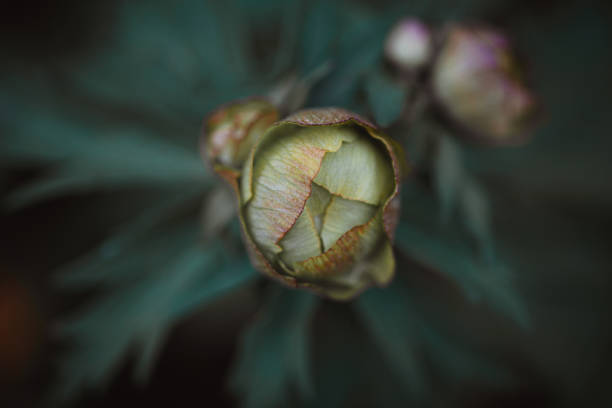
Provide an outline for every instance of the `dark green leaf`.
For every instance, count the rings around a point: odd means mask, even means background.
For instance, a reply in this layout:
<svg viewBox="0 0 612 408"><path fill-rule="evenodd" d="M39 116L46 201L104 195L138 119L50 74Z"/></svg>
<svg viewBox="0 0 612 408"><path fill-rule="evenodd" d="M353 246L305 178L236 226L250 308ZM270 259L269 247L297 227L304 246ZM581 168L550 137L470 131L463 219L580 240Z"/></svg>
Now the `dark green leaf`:
<svg viewBox="0 0 612 408"><path fill-rule="evenodd" d="M413 299L414 288L409 285L404 277L398 276L389 288L370 290L362 295L355 304L365 325L388 364L408 394L404 398L413 401L426 401L432 399L433 386L430 369L430 364L434 368L436 376L446 379L451 386L458 381L468 381L476 379L498 385L508 383L512 377L508 371L494 361L490 360L484 355L472 350L458 337L452 336L439 327L441 323L424 313ZM389 380L379 379L383 382Z"/></svg>
<svg viewBox="0 0 612 408"><path fill-rule="evenodd" d="M240 349L233 370L231 385L242 396L243 407L266 407L290 405L290 390L297 391L302 398L307 398L313 394L310 367L310 323L317 298L311 294L275 286L259 312L258 318L246 332L242 340Z"/></svg>
<svg viewBox="0 0 612 408"><path fill-rule="evenodd" d="M100 245L60 268L57 277L58 286L63 289L76 288L84 289L97 285L113 285L129 282L163 262L168 253L173 253L190 244L195 238L192 225L185 227L157 229L154 228L174 215L179 209L201 194L199 189L182 191L153 203L139 215L118 228L116 232L103 241Z"/></svg>
<svg viewBox="0 0 612 408"><path fill-rule="evenodd" d="M447 135L439 134L437 137L437 149L436 154L433 160L433 173L436 191L440 201L441 220L448 221L457 204L456 202L463 184L467 176L463 167L460 148L456 142L450 139Z"/></svg>
<svg viewBox="0 0 612 408"><path fill-rule="evenodd" d="M511 317L524 326L528 326L529 316L527 308L512 282L512 275L507 266L500 263L479 259L467 245L457 241L446 241L437 236L418 229L414 226L408 227L400 226L397 242L399 248L416 260L438 270L452 279L460 285L469 299L474 302L483 302L502 313Z"/></svg>
<svg viewBox="0 0 612 408"><path fill-rule="evenodd" d="M467 297L474 302L483 302L495 309L511 317L524 326L528 324L529 314L521 296L513 284L513 275L508 266L500 261L481 256L470 244L465 234L453 223L443 225L439 224L436 208L431 197L418 192L413 188L404 190L403 221L398 228L396 239L397 247L414 259L441 272L457 283L464 290Z"/></svg>
<svg viewBox="0 0 612 408"><path fill-rule="evenodd" d="M372 335L387 363L393 370L400 380L404 388L413 399L420 400L429 391L426 379L426 374L423 370L423 363L419 357L419 352L417 348L419 343L418 335L415 331L415 322L405 295L394 286L383 290L377 289L371 289L361 296L356 304L357 308L363 317L364 324Z"/></svg>
<svg viewBox="0 0 612 408"><path fill-rule="evenodd" d="M402 86L392 80L390 77L380 70L374 70L366 79L365 87L370 108L373 112L374 118L378 124L384 127L388 126L398 119L403 110L406 97L406 93Z"/></svg>
<svg viewBox="0 0 612 408"><path fill-rule="evenodd" d="M301 72L304 76L308 74L325 62L332 60L333 56L333 46L337 38L339 27L338 22L340 19L337 3L320 0L309 6L305 19L301 41Z"/></svg>
<svg viewBox="0 0 612 408"><path fill-rule="evenodd" d="M172 236L178 242L190 238L191 244L183 245L180 250L158 248L165 258L145 275L130 282L126 279L123 285L93 301L93 303L65 321L59 328L59 335L74 342L74 348L68 351L62 363L59 378L52 391L51 398L56 401L63 401L74 397L83 387L104 386L132 347L139 345L142 352L136 374L141 379L146 378L153 364L153 360L168 331L177 320L198 305L204 305L224 293L243 284L255 276L251 268L242 260L232 261L223 256L220 247L206 249L193 244L194 234L187 231L185 236ZM140 273L135 262L133 272Z"/></svg>

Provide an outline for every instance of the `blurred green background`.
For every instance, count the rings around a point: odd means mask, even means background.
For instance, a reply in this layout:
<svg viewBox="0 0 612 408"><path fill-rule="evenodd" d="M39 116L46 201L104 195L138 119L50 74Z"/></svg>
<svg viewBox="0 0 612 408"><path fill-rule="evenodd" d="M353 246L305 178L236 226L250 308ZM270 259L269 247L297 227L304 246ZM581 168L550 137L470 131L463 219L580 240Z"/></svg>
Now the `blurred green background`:
<svg viewBox="0 0 612 408"><path fill-rule="evenodd" d="M0 235L0 402L12 406L272 406L595 407L610 407L612 343L611 288L612 171L609 109L612 86L611 10L605 1L314 1L231 0L225 1L180 1L7 2L1 14L0 121ZM390 289L373 289L351 304L338 304L281 288L258 277L244 256L235 223L210 242L202 239L201 207L219 184L200 161L197 144L202 117L221 103L275 89L292 78L311 80L306 106L341 106L370 116L393 95L368 91L367 79L382 63L382 43L391 25L406 14L439 26L449 21L482 22L505 30L512 38L544 107L543 120L529 145L494 149L460 145L463 163L487 193L499 262L487 268L472 258L470 238L459 220L440 224L437 200L425 184L409 181L404 190L402 220L397 236L398 274Z"/></svg>

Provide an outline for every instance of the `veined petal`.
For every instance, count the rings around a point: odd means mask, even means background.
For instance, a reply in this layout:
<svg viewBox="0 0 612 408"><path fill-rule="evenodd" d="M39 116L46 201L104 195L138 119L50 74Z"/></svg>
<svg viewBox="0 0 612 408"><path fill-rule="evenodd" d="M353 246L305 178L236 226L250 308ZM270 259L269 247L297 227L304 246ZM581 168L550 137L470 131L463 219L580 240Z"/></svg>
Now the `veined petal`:
<svg viewBox="0 0 612 408"><path fill-rule="evenodd" d="M281 251L278 243L295 223L303 209L311 191L311 183L319 171L324 155L328 152L338 151L344 141L355 140L354 130L348 127L298 128L288 125L293 128L291 133L281 132L270 132L264 136L257 148L256 157L252 165L252 197L246 205L245 213L246 221L255 242L263 249L274 254ZM243 185L250 181L244 176Z"/></svg>
<svg viewBox="0 0 612 408"><path fill-rule="evenodd" d="M384 146L378 142L365 135L360 136L350 143L344 143L338 151L326 154L321 165L321 168L314 181L324 187L329 191L346 199L360 201L374 205L382 204L390 195L394 188L394 174L388 155L384 150Z"/></svg>
<svg viewBox="0 0 612 408"><path fill-rule="evenodd" d="M380 141L385 147L389 155L393 167L394 179L394 189L392 193L387 199L383 206L383 222L385 231L390 241L393 242L395 229L399 220L399 211L400 203L399 188L402 178L407 176L410 170L409 166L405 159L405 155L403 149L400 144L383 134L381 134L374 129L368 129L368 133L375 139Z"/></svg>
<svg viewBox="0 0 612 408"><path fill-rule="evenodd" d="M304 288L335 299L349 299L373 284L384 285L391 279L395 266L390 242L398 213L397 208L401 166L404 155L393 141L377 131L375 126L354 114L337 108L302 111L272 126L259 138L250 152L241 173L224 171L223 175L239 188L240 216L247 248L255 267L264 273L292 287Z"/></svg>
<svg viewBox="0 0 612 408"><path fill-rule="evenodd" d="M388 240L384 240L379 248L375 250L373 256L356 265L350 272L329 280L329 284L319 286L318 291L335 300L349 300L359 294L373 283L375 283L379 286L387 285L392 279L395 271L395 259L393 253L392 247Z"/></svg>
<svg viewBox="0 0 612 408"><path fill-rule="evenodd" d="M279 245L283 250L279 255L282 261L286 264L290 266L298 262L322 253L321 241L313 219L308 207L305 207L303 212L298 218L294 225L285 235L279 243Z"/></svg>
<svg viewBox="0 0 612 408"><path fill-rule="evenodd" d="M343 198L339 196L333 195L324 215L321 231L321 238L324 250L328 250L342 235L356 226L366 224L375 214L378 207L361 202L349 200Z"/></svg>
<svg viewBox="0 0 612 408"><path fill-rule="evenodd" d="M350 271L354 265L368 256L386 236L383 234L382 217L382 211L380 211L365 224L354 227L345 233L328 249L320 255L308 259L298 264L295 273L296 278L314 281L321 279L328 279L341 276Z"/></svg>
<svg viewBox="0 0 612 408"><path fill-rule="evenodd" d="M366 119L354 113L341 108L329 107L330 108L305 109L297 112L289 116L282 121L285 123L292 123L304 126L325 126L342 124L350 122L356 123L363 127L376 128L376 126Z"/></svg>
<svg viewBox="0 0 612 408"><path fill-rule="evenodd" d="M322 227L324 214L329 203L330 203L332 196L326 189L320 186L313 182L311 186L311 194L309 198L306 203L306 208L308 208L312 216L318 233L320 234Z"/></svg>

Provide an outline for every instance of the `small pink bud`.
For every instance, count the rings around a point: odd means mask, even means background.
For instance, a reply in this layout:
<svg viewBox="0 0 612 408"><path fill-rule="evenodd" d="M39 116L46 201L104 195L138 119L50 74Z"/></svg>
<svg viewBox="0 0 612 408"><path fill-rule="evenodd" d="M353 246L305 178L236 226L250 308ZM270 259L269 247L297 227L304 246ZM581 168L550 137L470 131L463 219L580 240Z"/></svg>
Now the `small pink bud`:
<svg viewBox="0 0 612 408"><path fill-rule="evenodd" d="M417 69L425 65L429 61L432 51L432 36L428 27L418 20L411 18L405 18L397 23L390 32L385 43L385 55L390 62L398 69L404 71L408 71Z"/></svg>
<svg viewBox="0 0 612 408"><path fill-rule="evenodd" d="M454 26L447 31L442 47L434 64L432 79L435 96L446 112L458 125L485 144L511 144L523 138L532 124L537 105L534 97L529 88L524 84L507 38L495 31L484 28L473 28Z"/></svg>

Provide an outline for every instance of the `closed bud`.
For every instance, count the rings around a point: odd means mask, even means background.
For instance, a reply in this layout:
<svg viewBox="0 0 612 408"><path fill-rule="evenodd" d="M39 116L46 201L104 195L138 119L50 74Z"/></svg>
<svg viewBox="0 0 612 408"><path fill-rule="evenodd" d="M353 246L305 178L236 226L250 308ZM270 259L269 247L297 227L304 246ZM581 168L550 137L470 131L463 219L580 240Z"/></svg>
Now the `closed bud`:
<svg viewBox="0 0 612 408"><path fill-rule="evenodd" d="M251 148L270 125L278 119L278 113L274 105L262 99L251 99L231 103L223 106L215 111L206 118L203 125L203 136L201 140L201 150L205 160L213 166L220 166L233 169L240 169Z"/></svg>
<svg viewBox="0 0 612 408"><path fill-rule="evenodd" d="M512 144L524 138L532 125L537 106L534 96L524 83L508 41L503 35L489 29L455 26L448 29L441 48L434 65L432 79L435 96L449 117L469 134L486 144Z"/></svg>
<svg viewBox="0 0 612 408"><path fill-rule="evenodd" d="M398 22L389 33L385 42L385 55L394 67L401 71L412 71L422 67L428 63L430 59L432 51L432 36L429 28L421 22L412 18L407 18Z"/></svg>
<svg viewBox="0 0 612 408"><path fill-rule="evenodd" d="M258 140L251 150L241 173L235 173L233 184L239 198L239 211L243 232L250 258L256 269L292 287L304 288L335 299L350 299L372 284L385 285L393 278L395 263L391 244L399 212L399 200L398 193L402 155L397 153L398 145L378 131L374 125L354 114L340 109L330 108L302 111L274 124Z"/></svg>

